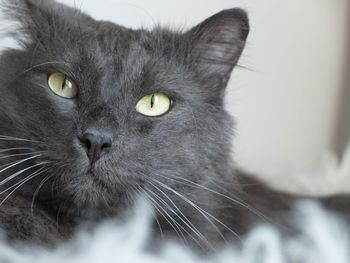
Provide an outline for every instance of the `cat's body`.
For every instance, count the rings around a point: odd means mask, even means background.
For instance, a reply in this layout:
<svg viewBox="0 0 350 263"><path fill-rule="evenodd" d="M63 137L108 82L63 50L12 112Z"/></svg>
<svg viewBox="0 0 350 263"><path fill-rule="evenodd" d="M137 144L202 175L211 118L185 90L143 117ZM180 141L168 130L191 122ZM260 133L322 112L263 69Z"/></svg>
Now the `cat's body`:
<svg viewBox="0 0 350 263"><path fill-rule="evenodd" d="M75 10L51 1L29 0L5 1L7 15L20 22L20 30L14 34L22 43L23 49L4 51L0 58L0 188L2 198L10 197L0 205L0 226L12 241L23 240L54 244L70 237L76 227L83 223L93 223L112 217L123 217L140 196L149 200L156 210L155 236L164 235L181 239L206 250L219 246L226 240L237 240L256 224L268 222L278 225L288 233L293 231L289 226L288 213L297 198L275 192L239 173L232 167L231 152L231 137L233 122L223 108L223 98L226 85L243 49L249 30L246 14L240 8L221 12L186 32L172 32L158 27L152 31L127 29L108 22L99 22ZM150 94L156 94L158 99L169 98L167 111L155 116L142 115L137 105ZM57 72L65 76L63 82L78 91L59 97L51 86L50 79ZM347 215L344 201L337 210ZM151 100L151 108L159 102Z"/></svg>
<svg viewBox="0 0 350 263"><path fill-rule="evenodd" d="M69 239L73 233L69 226L62 225L58 225L56 220L45 211L37 207L32 207L31 201L24 199L17 195L12 195L0 208L0 222L2 235L3 233L7 241L13 243L26 243L34 245L47 246L52 247Z"/></svg>

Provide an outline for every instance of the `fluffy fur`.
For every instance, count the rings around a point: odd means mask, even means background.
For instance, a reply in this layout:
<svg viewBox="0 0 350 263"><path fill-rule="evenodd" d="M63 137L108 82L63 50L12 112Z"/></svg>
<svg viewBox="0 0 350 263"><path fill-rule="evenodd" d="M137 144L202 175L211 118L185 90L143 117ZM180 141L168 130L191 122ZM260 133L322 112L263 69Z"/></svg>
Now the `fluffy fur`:
<svg viewBox="0 0 350 263"><path fill-rule="evenodd" d="M240 246L231 246L205 259L198 255L174 242L163 243L156 252L146 251L145 247L149 241L149 227L150 211L148 206L143 206L139 208L137 216L126 225L118 225L112 222L99 226L92 234L82 233L71 243L54 251L50 251L28 247L15 249L5 243L0 244L0 262L17 263L42 263L46 262L57 263L63 262L78 263L116 262L135 263L141 262L148 263L168 263L172 262L193 263L256 263L260 262L277 263L293 262L304 263L327 263L331 262L346 263L350 262L350 244L349 240L350 234L349 230L343 222L332 215L328 214L315 204L309 203L300 204L295 213L296 220L294 225L302 231L298 237L283 238L277 229L267 225L259 227L251 231Z"/></svg>

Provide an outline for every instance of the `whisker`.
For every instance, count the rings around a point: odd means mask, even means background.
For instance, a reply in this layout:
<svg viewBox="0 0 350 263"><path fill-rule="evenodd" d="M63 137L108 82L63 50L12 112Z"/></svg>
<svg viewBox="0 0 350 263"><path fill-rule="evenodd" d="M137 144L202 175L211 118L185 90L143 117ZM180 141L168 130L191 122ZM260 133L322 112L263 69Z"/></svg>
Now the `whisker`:
<svg viewBox="0 0 350 263"><path fill-rule="evenodd" d="M208 216L214 220L225 228L229 231L240 240L241 240L241 237L234 231L226 225L219 220L214 216L208 212L204 210L204 209L197 205L188 198L178 192L170 187L154 179L150 179L153 181L158 184L162 186L166 189L172 192L176 195L195 208L199 211L202 215L215 229L218 233L223 239L225 242L226 240L224 236L220 230L208 217Z"/></svg>
<svg viewBox="0 0 350 263"><path fill-rule="evenodd" d="M38 151L36 152L30 152L24 153L14 154L2 156L0 156L0 160L9 158L14 157L21 156L25 156L33 154L35 155L36 154L40 154L45 152L41 151Z"/></svg>
<svg viewBox="0 0 350 263"><path fill-rule="evenodd" d="M16 177L24 172L34 168L35 167L45 164L50 163L48 162L43 162L45 163L41 163L33 165L29 167L27 167L17 172L10 176L5 179L4 179L0 182L0 186L4 185L5 184Z"/></svg>
<svg viewBox="0 0 350 263"><path fill-rule="evenodd" d="M271 222L273 221L271 219L267 217L262 213L258 210L240 200L235 199L207 187L196 183L181 177L179 177L175 175L171 175L169 174L170 177L174 177L172 179L172 181L173 180L177 182L188 186L188 184L187 183L200 189L206 190L217 195L225 198L247 209L251 212L264 220L264 221L272 223ZM160 175L158 176L169 179L169 178L165 176ZM185 182L178 181L181 180ZM177 179L173 179L174 178L176 178Z"/></svg>
<svg viewBox="0 0 350 263"><path fill-rule="evenodd" d="M18 162L18 160L15 160L15 161L4 164L0 166L0 169L4 167L8 167L6 166L10 165L14 164Z"/></svg>
<svg viewBox="0 0 350 263"><path fill-rule="evenodd" d="M35 65L30 67L23 71L19 74L16 77L16 79L12 79L9 83L10 84L14 81L19 77L22 76L28 72L30 72L32 70L42 66L53 64L67 64L66 62L60 61L49 61L51 62L46 62Z"/></svg>
<svg viewBox="0 0 350 263"><path fill-rule="evenodd" d="M161 238L164 239L164 236L162 228L160 223L158 219L156 214L152 208L152 215L156 222L160 232ZM135 191L138 197L142 198L142 199L146 200L146 198L145 198L143 193L139 190L136 188L138 187L141 188L138 184L137 187L135 187L131 186Z"/></svg>
<svg viewBox="0 0 350 263"><path fill-rule="evenodd" d="M153 183L149 182L150 186L151 185L166 197L175 208L180 214L182 217L179 216L165 201L166 204L177 217L192 231L205 243L211 248L214 249L214 248L210 242L208 240L193 224L183 213L178 207L165 192L155 185ZM184 219L181 218L183 217Z"/></svg>
<svg viewBox="0 0 350 263"><path fill-rule="evenodd" d="M26 147L17 147L13 148L9 148L0 150L0 153L9 152L9 151L24 150L33 150L32 148Z"/></svg>
<svg viewBox="0 0 350 263"><path fill-rule="evenodd" d="M153 205L153 207L166 221L174 230L179 237L182 242L184 242L180 236L180 235L174 226L168 219L166 215L158 208L159 204L157 202L156 204L154 200L149 199L149 196L148 199ZM154 217L160 230L162 229L159 220L158 221L157 216L154 212ZM162 237L164 240L164 235L162 230L161 233Z"/></svg>
<svg viewBox="0 0 350 263"><path fill-rule="evenodd" d="M0 174L5 171L20 164L25 162L36 158L41 156L41 154L39 154L37 155L23 159L19 161L14 162L16 163L11 163L10 165L6 167L1 170L0 169Z"/></svg>
<svg viewBox="0 0 350 263"><path fill-rule="evenodd" d="M61 212L62 206L62 204L60 204L58 210L57 209L56 220L56 227L58 230L60 225L59 222L59 217Z"/></svg>
<svg viewBox="0 0 350 263"><path fill-rule="evenodd" d="M40 190L43 186L53 175L47 175L39 184L33 195L32 201L31 204L31 216L34 217L34 205L35 199L39 193Z"/></svg>
<svg viewBox="0 0 350 263"><path fill-rule="evenodd" d="M168 215L164 213L165 212L161 205L156 202L156 200L155 200L149 196L148 195L147 193L144 193L147 197L149 201L153 204L153 206L159 214L163 217L176 233L182 242L184 242L184 241L181 236L177 229L179 227L173 225L174 222L172 224L171 220L172 221L175 221ZM170 220L169 222L169 218L170 218L171 222ZM164 212L162 212L163 209Z"/></svg>
<svg viewBox="0 0 350 263"><path fill-rule="evenodd" d="M33 140L22 138L14 137L12 136L0 135L0 140L9 141L23 141L27 142L42 143L42 141Z"/></svg>
<svg viewBox="0 0 350 263"><path fill-rule="evenodd" d="M163 216L163 217L169 224L174 230L178 236L180 240L184 242L185 246L187 243L187 241L183 233L180 228L184 228L182 226L178 224L164 208L153 198L149 195L147 191L145 191L143 192L154 205L155 208L158 207L157 211L163 210L162 211L164 212L160 214ZM168 220L169 218L174 224L174 225ZM163 213L165 213L166 216L165 217Z"/></svg>
<svg viewBox="0 0 350 263"><path fill-rule="evenodd" d="M181 217L170 207L168 203L164 201L161 197L149 189L146 189L149 193L153 195L158 201L162 203L165 207L166 208L181 220L185 225L186 226L197 235L198 235ZM174 223L175 221L177 225L180 226L183 231L192 239L202 248L203 248L202 246L196 238L192 235L179 223L174 219ZM188 242L186 239L186 243Z"/></svg>
<svg viewBox="0 0 350 263"><path fill-rule="evenodd" d="M29 179L29 175L26 179L22 180L22 182L13 190L1 201L0 206L1 207L6 200L17 190L24 184L31 179L37 176L43 172L43 171L39 173L38 173L34 176L30 176L30 177Z"/></svg>
<svg viewBox="0 0 350 263"><path fill-rule="evenodd" d="M1 195L7 192L18 185L19 184L28 178L34 175L33 174L37 175L36 174L36 173L44 169L44 167L39 168L37 171L36 171L23 179L16 183L10 186L4 190L0 192L0 196ZM46 173L46 170L45 171Z"/></svg>

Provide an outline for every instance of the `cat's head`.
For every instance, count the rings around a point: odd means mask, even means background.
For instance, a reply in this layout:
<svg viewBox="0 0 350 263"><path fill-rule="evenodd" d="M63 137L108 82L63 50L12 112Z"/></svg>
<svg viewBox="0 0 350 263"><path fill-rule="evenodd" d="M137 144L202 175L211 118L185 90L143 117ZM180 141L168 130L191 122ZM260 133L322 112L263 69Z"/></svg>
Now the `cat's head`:
<svg viewBox="0 0 350 263"><path fill-rule="evenodd" d="M20 179L29 178L22 188L30 195L39 186L38 200L57 200L76 212L102 207L118 207L127 203L135 197L135 192L147 190L146 195L155 201L164 194L179 198L173 190L179 192L189 186L191 182L202 185L207 181L218 179L229 174L230 139L232 131L232 121L223 108L224 91L231 73L242 52L249 29L246 13L239 9L224 10L185 32L172 31L158 27L153 30L133 30L108 22L95 20L76 10L52 1L28 0L5 1L5 12L21 26L13 33L23 48L4 51L0 59L0 145L2 170L0 175L2 180L17 173L16 178L11 179L6 186L11 186Z"/></svg>

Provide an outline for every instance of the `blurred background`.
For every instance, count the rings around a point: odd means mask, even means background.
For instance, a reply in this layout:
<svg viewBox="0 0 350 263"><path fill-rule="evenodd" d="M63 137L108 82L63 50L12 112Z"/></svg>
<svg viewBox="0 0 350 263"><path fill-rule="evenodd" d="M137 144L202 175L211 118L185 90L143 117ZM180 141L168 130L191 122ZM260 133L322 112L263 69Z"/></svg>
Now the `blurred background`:
<svg viewBox="0 0 350 263"><path fill-rule="evenodd" d="M326 152L334 152L340 156L346 146L350 135L350 0L252 0L246 1L224 0L180 0L174 1L144 0L59 0L67 4L80 8L98 19L109 20L134 28L143 27L149 28L158 23L175 28L189 28L211 15L225 8L240 7L248 11L251 23L251 30L246 49L239 64L244 67L235 69L228 89L226 104L229 111L236 118L237 124L234 148L236 162L242 166L255 168L273 166L307 169L317 166ZM11 46L11 41L4 39L0 41L0 47Z"/></svg>

